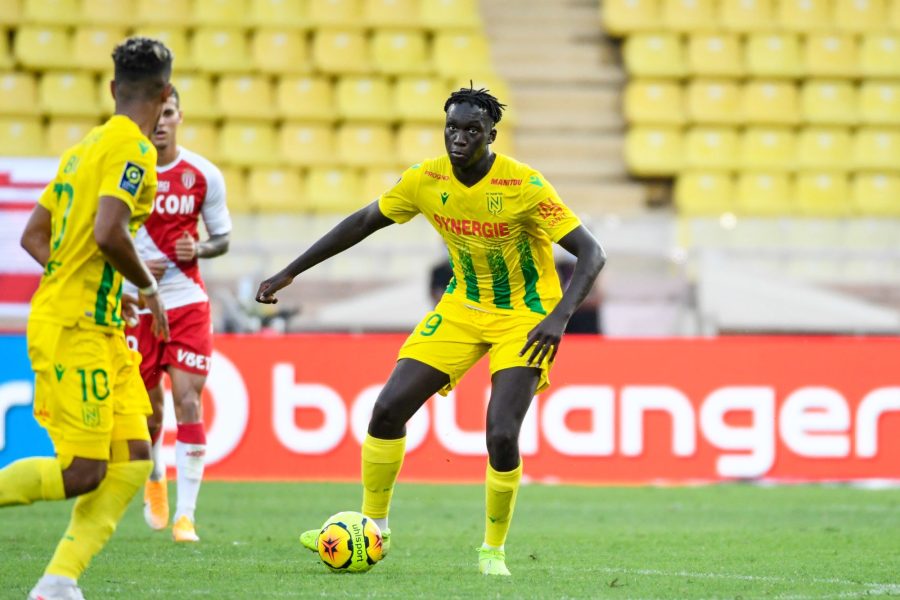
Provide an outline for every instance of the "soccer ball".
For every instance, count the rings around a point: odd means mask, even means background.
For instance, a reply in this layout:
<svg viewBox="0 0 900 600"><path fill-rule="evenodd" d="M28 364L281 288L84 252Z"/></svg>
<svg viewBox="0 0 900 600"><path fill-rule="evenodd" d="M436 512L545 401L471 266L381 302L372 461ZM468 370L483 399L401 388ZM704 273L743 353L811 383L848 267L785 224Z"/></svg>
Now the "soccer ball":
<svg viewBox="0 0 900 600"><path fill-rule="evenodd" d="M377 524L371 519L358 512L346 511L331 516L325 521L317 538L317 550L322 561L333 573L363 573L369 571L382 557L382 534Z"/></svg>

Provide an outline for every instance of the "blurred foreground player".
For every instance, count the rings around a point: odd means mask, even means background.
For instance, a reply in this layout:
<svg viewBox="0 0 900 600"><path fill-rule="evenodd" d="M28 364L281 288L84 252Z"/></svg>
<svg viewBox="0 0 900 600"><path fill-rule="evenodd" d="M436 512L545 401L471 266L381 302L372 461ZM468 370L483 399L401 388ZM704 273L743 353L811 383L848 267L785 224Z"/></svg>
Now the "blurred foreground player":
<svg viewBox="0 0 900 600"><path fill-rule="evenodd" d="M487 412L486 533L479 555L479 572L488 575L508 575L504 549L522 473L518 441L521 424L534 395L549 385L548 374L569 318L590 290L605 261L603 249L537 170L491 150L504 105L485 90L465 88L451 94L444 106L446 156L427 160L406 170L399 182L374 202L349 216L281 271L260 284L256 301L275 304L277 291L290 284L296 276L357 243L381 228L424 214L445 241L454 277L436 308L425 316L401 348L395 369L377 398L362 449L363 513L375 519L384 534L384 552L389 550L388 514L392 493L404 456L406 423L434 393L447 394L472 365L489 353L492 390ZM551 242L556 242L578 258L571 282L563 294L554 265ZM314 551L318 530L303 532L300 542Z"/></svg>

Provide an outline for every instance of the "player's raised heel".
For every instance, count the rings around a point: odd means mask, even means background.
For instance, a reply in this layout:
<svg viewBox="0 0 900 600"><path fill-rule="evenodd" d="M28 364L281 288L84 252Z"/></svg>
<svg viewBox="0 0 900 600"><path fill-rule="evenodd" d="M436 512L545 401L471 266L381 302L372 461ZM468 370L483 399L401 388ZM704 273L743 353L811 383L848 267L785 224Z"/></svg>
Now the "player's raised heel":
<svg viewBox="0 0 900 600"><path fill-rule="evenodd" d="M144 517L147 524L151 529L160 530L167 528L169 517L169 507L167 493L167 484L165 480L158 481L149 481L145 484L144 497Z"/></svg>
<svg viewBox="0 0 900 600"><path fill-rule="evenodd" d="M199 538L196 533L194 525L188 517L187 515L182 515L175 523L173 526L173 538L175 542L199 542Z"/></svg>
<svg viewBox="0 0 900 600"><path fill-rule="evenodd" d="M481 547L477 549L479 553L479 571L484 575L489 575L510 576L511 574L505 563L505 551L497 549Z"/></svg>

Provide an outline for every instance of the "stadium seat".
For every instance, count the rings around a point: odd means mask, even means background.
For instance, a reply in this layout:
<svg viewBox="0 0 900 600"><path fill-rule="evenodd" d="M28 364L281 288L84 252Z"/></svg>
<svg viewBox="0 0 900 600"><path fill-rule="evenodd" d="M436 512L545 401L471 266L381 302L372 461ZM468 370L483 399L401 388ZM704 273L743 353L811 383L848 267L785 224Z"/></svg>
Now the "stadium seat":
<svg viewBox="0 0 900 600"><path fill-rule="evenodd" d="M478 4L478 0L420 0L420 15L423 26L436 31L452 29L480 29L482 25Z"/></svg>
<svg viewBox="0 0 900 600"><path fill-rule="evenodd" d="M38 85L38 101L41 111L50 115L73 116L97 116L101 113L98 101L96 84L90 75L83 73L48 72L43 75Z"/></svg>
<svg viewBox="0 0 900 600"><path fill-rule="evenodd" d="M115 103L111 92L110 83L114 78L113 72L106 72L99 75L97 79L97 85L96 90L99 114L105 119L112 115L115 110Z"/></svg>
<svg viewBox="0 0 900 600"><path fill-rule="evenodd" d="M448 94L442 81L434 78L417 76L398 77L393 87L393 105L399 120L426 123L443 123L445 118L442 108Z"/></svg>
<svg viewBox="0 0 900 600"><path fill-rule="evenodd" d="M245 26L249 5L255 0L193 0L193 22L199 26L212 26L241 27Z"/></svg>
<svg viewBox="0 0 900 600"><path fill-rule="evenodd" d="M353 167L376 166L396 166L399 161L396 150L393 131L386 125L371 125L343 124L338 128L336 133L338 158L341 164Z"/></svg>
<svg viewBox="0 0 900 600"><path fill-rule="evenodd" d="M474 77L493 74L487 39L480 33L470 33L443 30L435 33L433 40L432 51L433 65L439 75L450 78L465 77Z"/></svg>
<svg viewBox="0 0 900 600"><path fill-rule="evenodd" d="M375 71L383 75L424 74L431 70L428 58L426 39L423 32L412 30L381 29L374 32L371 39L372 61Z"/></svg>
<svg viewBox="0 0 900 600"><path fill-rule="evenodd" d="M868 80L861 83L859 101L861 122L868 124L879 124L900 125L900 83L890 82L881 82Z"/></svg>
<svg viewBox="0 0 900 600"><path fill-rule="evenodd" d="M171 81L178 91L180 106L188 120L199 119L213 119L219 117L221 113L216 103L212 80L207 76L199 74L195 75L181 75L177 72L171 77Z"/></svg>
<svg viewBox="0 0 900 600"><path fill-rule="evenodd" d="M803 73L799 40L796 35L768 32L764 33L756 33L749 36L745 47L745 58L747 70L750 75L758 77L797 77Z"/></svg>
<svg viewBox="0 0 900 600"><path fill-rule="evenodd" d="M798 137L798 168L813 170L820 169L841 170L850 168L852 159L851 140L849 130L841 128L829 127L809 127L801 130Z"/></svg>
<svg viewBox="0 0 900 600"><path fill-rule="evenodd" d="M629 123L679 125L686 121L685 112L685 102L681 86L674 82L666 81L653 81L634 79L628 82L624 92L624 114Z"/></svg>
<svg viewBox="0 0 900 600"><path fill-rule="evenodd" d="M777 25L781 28L791 31L805 32L829 30L832 26L831 13L831 6L829 0L777 0L778 4Z"/></svg>
<svg viewBox="0 0 900 600"><path fill-rule="evenodd" d="M278 142L281 157L289 164L297 166L324 166L337 164L337 150L334 129L330 124L316 123L284 123L279 131Z"/></svg>
<svg viewBox="0 0 900 600"><path fill-rule="evenodd" d="M659 0L605 0L600 3L602 14L602 24L608 34L615 37L622 37L634 33L662 29Z"/></svg>
<svg viewBox="0 0 900 600"><path fill-rule="evenodd" d="M133 34L153 38L159 40L168 47L174 56L173 72L177 74L194 69L194 63L190 53L187 33L185 29L173 26L157 25L143 26L136 28Z"/></svg>
<svg viewBox="0 0 900 600"><path fill-rule="evenodd" d="M322 213L344 213L362 208L371 201L362 194L359 172L349 169L327 168L313 168L308 171L305 186L305 200L314 211Z"/></svg>
<svg viewBox="0 0 900 600"><path fill-rule="evenodd" d="M687 59L688 71L695 76L718 77L740 77L743 73L741 45L738 36L718 33L693 34L688 38L687 51Z"/></svg>
<svg viewBox="0 0 900 600"><path fill-rule="evenodd" d="M270 27L282 29L287 28L294 30L309 28L310 22L306 13L306 0L251 0L250 5L250 22L259 27Z"/></svg>
<svg viewBox="0 0 900 600"><path fill-rule="evenodd" d="M251 120L274 120L277 116L274 109L273 91L271 82L268 77L260 76L230 75L224 75L219 79L216 89L216 103L224 117Z"/></svg>
<svg viewBox="0 0 900 600"><path fill-rule="evenodd" d="M237 28L204 27L195 30L190 40L190 50L192 61L195 67L203 71L215 73L252 72L252 65L246 37L244 30Z"/></svg>
<svg viewBox="0 0 900 600"><path fill-rule="evenodd" d="M190 24L192 19L191 8L191 3L183 0L135 0L137 15L133 23L140 23L142 27L152 25L168 25L184 27Z"/></svg>
<svg viewBox="0 0 900 600"><path fill-rule="evenodd" d="M772 30L774 22L774 11L771 0L721 0L719 18L721 25L727 30L736 32L745 33Z"/></svg>
<svg viewBox="0 0 900 600"><path fill-rule="evenodd" d="M220 170L224 178L226 190L226 200L230 212L237 213L245 213L250 212L253 208L247 193L246 171L242 167L220 166Z"/></svg>
<svg viewBox="0 0 900 600"><path fill-rule="evenodd" d="M220 132L220 158L231 165L269 165L277 162L278 158L275 141L275 131L273 127L255 122L227 121L222 126Z"/></svg>
<svg viewBox="0 0 900 600"><path fill-rule="evenodd" d="M14 54L17 61L23 66L28 69L40 71L46 69L66 67L71 65L71 39L65 28L52 26L22 26L17 29L14 41Z"/></svg>
<svg viewBox="0 0 900 600"><path fill-rule="evenodd" d="M674 193L674 201L679 213L684 216L715 216L734 211L734 184L732 178L727 172L719 171L686 171L679 174L676 179Z"/></svg>
<svg viewBox="0 0 900 600"><path fill-rule="evenodd" d="M391 100L391 89L386 79L379 77L355 77L345 76L338 81L335 90L337 108L339 117L350 120L377 122L390 121L394 119L394 112Z"/></svg>
<svg viewBox="0 0 900 600"><path fill-rule="evenodd" d="M673 34L648 33L631 35L625 40L623 54L626 69L631 76L644 77L683 77L687 71L683 45L678 36Z"/></svg>
<svg viewBox="0 0 900 600"><path fill-rule="evenodd" d="M834 22L842 31L855 33L877 31L883 29L887 18L887 14L884 0L834 0ZM896 3L896 0L888 0L888 2Z"/></svg>
<svg viewBox="0 0 900 600"><path fill-rule="evenodd" d="M89 133L91 129L99 124L99 119L60 117L58 118L51 118L46 129L44 147L45 151L52 156L58 156L72 146L78 143Z"/></svg>
<svg viewBox="0 0 900 600"><path fill-rule="evenodd" d="M133 26L135 22L135 12L136 8L132 0L81 0L80 19L82 23L96 26L100 25L107 26Z"/></svg>
<svg viewBox="0 0 900 600"><path fill-rule="evenodd" d="M211 122L189 119L182 122L178 128L178 143L183 146L193 151L198 153L212 161L216 161L220 158L219 153L220 148L219 144L217 127Z"/></svg>
<svg viewBox="0 0 900 600"><path fill-rule="evenodd" d="M896 31L900 30L900 3L895 1L888 4L888 25L892 30Z"/></svg>
<svg viewBox="0 0 900 600"><path fill-rule="evenodd" d="M662 0L662 21L666 30L681 32L699 32L715 30L717 27L715 11L716 5L714 0Z"/></svg>
<svg viewBox="0 0 900 600"><path fill-rule="evenodd" d="M857 173L853 178L851 195L853 204L858 212L865 215L900 217L900 174L894 173Z"/></svg>
<svg viewBox="0 0 900 600"><path fill-rule="evenodd" d="M325 77L309 76L299 77L281 77L276 87L276 106L278 114L284 118L301 120L318 121L332 121L336 118L334 91L331 81Z"/></svg>
<svg viewBox="0 0 900 600"><path fill-rule="evenodd" d="M853 163L858 170L879 170L900 172L900 130L893 128L877 128L865 127L857 130L853 142Z"/></svg>
<svg viewBox="0 0 900 600"><path fill-rule="evenodd" d="M850 216L854 210L850 200L850 191L847 177L845 173L822 171L820 172L802 172L797 175L796 182L796 203L800 213L807 216L816 217L843 217Z"/></svg>
<svg viewBox="0 0 900 600"><path fill-rule="evenodd" d="M104 71L109 69L111 65L111 56L115 46L121 42L126 37L124 29L94 27L89 25L76 29L73 40L74 62L80 69L95 71Z"/></svg>
<svg viewBox="0 0 900 600"><path fill-rule="evenodd" d="M682 169L684 161L683 138L679 128L668 126L634 126L627 131L625 139L625 161L630 173L643 177L670 177L675 175Z"/></svg>
<svg viewBox="0 0 900 600"><path fill-rule="evenodd" d="M796 140L792 129L787 127L769 126L747 127L742 134L739 144L739 161L741 170L771 171L792 170L796 168Z"/></svg>
<svg viewBox="0 0 900 600"><path fill-rule="evenodd" d="M0 27L0 69L6 70L13 68L15 61L13 60L12 53L10 50L9 39L8 33L4 27Z"/></svg>
<svg viewBox="0 0 900 600"><path fill-rule="evenodd" d="M757 80L748 82L742 90L742 114L744 119L750 123L769 124L793 124L799 121L799 111L798 92L796 86L791 83L769 80Z"/></svg>
<svg viewBox="0 0 900 600"><path fill-rule="evenodd" d="M0 155L13 156L40 156L49 154L44 150L44 138L40 118L24 116L20 117L0 116Z"/></svg>
<svg viewBox="0 0 900 600"><path fill-rule="evenodd" d="M383 193L393 187L399 179L402 173L401 169L381 168L366 168L362 174L361 187L363 197L373 201L380 197Z"/></svg>
<svg viewBox="0 0 900 600"><path fill-rule="evenodd" d="M277 29L268 29L258 28L253 34L251 45L254 66L258 71L275 75L308 73L311 69L310 59L307 39L305 33L294 29L285 28Z"/></svg>
<svg viewBox="0 0 900 600"><path fill-rule="evenodd" d="M355 28L364 25L360 19L362 12L362 0L307 0L307 15L311 24L315 27Z"/></svg>
<svg viewBox="0 0 900 600"><path fill-rule="evenodd" d="M397 152L397 159L400 165L404 167L421 162L427 158L437 157L445 154L444 141L441 128L429 124L427 125L404 123L398 129L396 142Z"/></svg>
<svg viewBox="0 0 900 600"><path fill-rule="evenodd" d="M318 70L326 73L337 74L365 74L371 71L368 53L368 46L366 38L363 32L351 29L328 29L320 28L314 33L312 48L312 60Z"/></svg>
<svg viewBox="0 0 900 600"><path fill-rule="evenodd" d="M688 130L685 137L685 159L688 168L703 170L726 170L735 168L738 161L738 135L735 129L711 126L698 126Z"/></svg>
<svg viewBox="0 0 900 600"><path fill-rule="evenodd" d="M33 115L38 112L37 91L38 86L35 76L30 73L19 72L0 73L0 116L10 116Z"/></svg>
<svg viewBox="0 0 900 600"><path fill-rule="evenodd" d="M420 17L420 0L363 0L363 21L369 26L375 28L385 27L392 28L419 28L422 24Z"/></svg>
<svg viewBox="0 0 900 600"><path fill-rule="evenodd" d="M305 202L305 196L300 171L294 168L254 168L249 171L247 182L247 192L251 205L261 212L288 213L295 213L308 210L309 206Z"/></svg>
<svg viewBox="0 0 900 600"><path fill-rule="evenodd" d="M740 214L750 216L775 216L788 215L794 212L791 181L788 174L776 172L743 172L738 175L736 195L736 209Z"/></svg>
<svg viewBox="0 0 900 600"><path fill-rule="evenodd" d="M848 125L856 123L860 117L857 107L857 91L851 82L842 80L805 80L801 86L800 97L800 108L803 121L814 124L825 124Z"/></svg>
<svg viewBox="0 0 900 600"><path fill-rule="evenodd" d="M16 26L20 25L24 20L22 0L0 0L0 28L11 25Z"/></svg>
<svg viewBox="0 0 900 600"><path fill-rule="evenodd" d="M737 124L741 118L740 109L740 90L738 85L735 81L695 79L689 83L687 91L687 112L689 120L696 123L721 124Z"/></svg>
<svg viewBox="0 0 900 600"><path fill-rule="evenodd" d="M865 77L880 77L896 79L900 78L900 33L879 33L877 34L868 34L863 37L860 49L860 66L861 74Z"/></svg>
<svg viewBox="0 0 900 600"><path fill-rule="evenodd" d="M79 0L24 0L23 7L23 18L24 22L35 24L49 24L70 25L79 21Z"/></svg>
<svg viewBox="0 0 900 600"><path fill-rule="evenodd" d="M828 34L813 34L806 37L803 52L805 70L808 75L816 77L851 77L858 76L859 70L856 43L854 38L848 35Z"/></svg>

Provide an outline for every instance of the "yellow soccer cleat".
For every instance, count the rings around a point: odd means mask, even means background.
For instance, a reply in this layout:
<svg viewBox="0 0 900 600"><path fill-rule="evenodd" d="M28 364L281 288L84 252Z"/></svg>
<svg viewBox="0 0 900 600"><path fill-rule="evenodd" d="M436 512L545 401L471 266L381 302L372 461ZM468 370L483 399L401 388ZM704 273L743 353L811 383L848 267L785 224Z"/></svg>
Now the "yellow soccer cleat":
<svg viewBox="0 0 900 600"><path fill-rule="evenodd" d="M299 538L301 544L310 551L317 552L317 541L320 531L317 529L304 531ZM387 528L381 531L382 537L382 559L387 556L390 546L391 532L389 528Z"/></svg>
<svg viewBox="0 0 900 600"><path fill-rule="evenodd" d="M510 576L511 574L505 563L505 551L498 549L491 549L482 547L477 549L479 553L479 571L484 575L491 575Z"/></svg>
<svg viewBox="0 0 900 600"><path fill-rule="evenodd" d="M197 536L193 522L186 515L182 515L175 523L172 528L173 538L175 542L199 542L199 537Z"/></svg>
<svg viewBox="0 0 900 600"><path fill-rule="evenodd" d="M167 484L165 480L158 481L149 481L145 484L144 503L144 517L146 522L151 529L160 530L167 528L169 517L169 507L167 493Z"/></svg>

